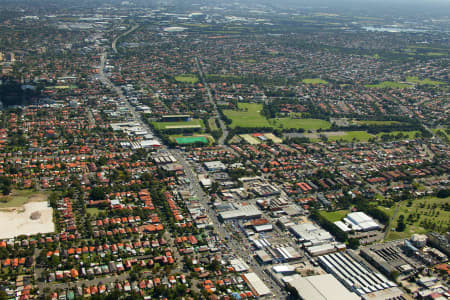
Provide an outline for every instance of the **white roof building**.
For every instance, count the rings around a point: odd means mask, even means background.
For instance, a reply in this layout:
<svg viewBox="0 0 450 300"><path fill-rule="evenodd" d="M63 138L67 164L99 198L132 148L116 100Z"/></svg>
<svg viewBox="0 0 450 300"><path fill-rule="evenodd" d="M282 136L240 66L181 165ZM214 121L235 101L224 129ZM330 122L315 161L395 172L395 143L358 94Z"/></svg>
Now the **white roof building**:
<svg viewBox="0 0 450 300"><path fill-rule="evenodd" d="M308 300L356 300L361 299L356 294L349 291L331 274L326 274L324 275L320 275L305 277L298 275L283 277L284 281L291 286L296 289L301 299Z"/></svg>
<svg viewBox="0 0 450 300"><path fill-rule="evenodd" d="M362 212L352 212L354 213L349 213L345 219L344 217L344 223L345 223L352 229L356 231L365 231L376 230L380 228L379 224L376 223L373 219ZM338 226L340 225L335 224Z"/></svg>
<svg viewBox="0 0 450 300"><path fill-rule="evenodd" d="M272 292L256 274L252 272L253 273L247 273L243 275L243 277L244 281L248 284L252 291L255 296L259 297L261 296L272 295Z"/></svg>
<svg viewBox="0 0 450 300"><path fill-rule="evenodd" d="M327 243L334 241L333 236L328 232L322 229L311 223L304 223L302 224L298 224L290 227L290 230L298 237L300 241L304 243L308 243L312 246L315 245L319 245Z"/></svg>

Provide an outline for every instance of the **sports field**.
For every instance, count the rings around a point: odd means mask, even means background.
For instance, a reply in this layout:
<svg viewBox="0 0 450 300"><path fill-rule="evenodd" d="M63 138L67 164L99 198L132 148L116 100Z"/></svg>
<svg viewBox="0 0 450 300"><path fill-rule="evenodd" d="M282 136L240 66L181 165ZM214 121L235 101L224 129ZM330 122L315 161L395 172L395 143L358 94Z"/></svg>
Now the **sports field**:
<svg viewBox="0 0 450 300"><path fill-rule="evenodd" d="M200 142L203 143L208 144L209 142L207 138L203 136L194 136L192 137L176 137L175 140L177 144L185 145L186 144L191 144Z"/></svg>

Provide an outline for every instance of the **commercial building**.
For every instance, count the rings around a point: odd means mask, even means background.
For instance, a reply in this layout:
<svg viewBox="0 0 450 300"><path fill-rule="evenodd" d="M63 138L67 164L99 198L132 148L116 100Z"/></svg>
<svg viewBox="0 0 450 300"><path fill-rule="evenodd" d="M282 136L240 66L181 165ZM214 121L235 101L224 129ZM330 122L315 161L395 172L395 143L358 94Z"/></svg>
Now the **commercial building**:
<svg viewBox="0 0 450 300"><path fill-rule="evenodd" d="M254 205L235 205L235 209L230 210L222 212L219 215L222 220L241 219L246 219L259 218L262 216L262 212Z"/></svg>
<svg viewBox="0 0 450 300"><path fill-rule="evenodd" d="M190 115L164 115L166 116L162 116L161 119L162 122L174 122L185 121L185 122L190 120Z"/></svg>
<svg viewBox="0 0 450 300"><path fill-rule="evenodd" d="M272 295L271 291L264 283L255 273L251 272L252 273L247 273L242 275L242 277L251 289L253 294L258 297Z"/></svg>
<svg viewBox="0 0 450 300"><path fill-rule="evenodd" d="M209 162L205 162L204 165L207 170L213 172L224 171L227 169L225 165L222 162L218 161L213 161Z"/></svg>

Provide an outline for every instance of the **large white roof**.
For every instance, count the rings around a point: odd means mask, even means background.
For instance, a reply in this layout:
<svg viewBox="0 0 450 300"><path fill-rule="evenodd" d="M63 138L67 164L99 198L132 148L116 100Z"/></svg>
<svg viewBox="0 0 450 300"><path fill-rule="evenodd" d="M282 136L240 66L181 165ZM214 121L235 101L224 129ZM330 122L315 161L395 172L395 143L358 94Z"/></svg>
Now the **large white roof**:
<svg viewBox="0 0 450 300"><path fill-rule="evenodd" d="M319 275L307 277L302 277L299 275L284 277L284 280L297 290L301 298L305 300L356 300L360 299L357 295L351 292L344 287L333 275L329 274Z"/></svg>

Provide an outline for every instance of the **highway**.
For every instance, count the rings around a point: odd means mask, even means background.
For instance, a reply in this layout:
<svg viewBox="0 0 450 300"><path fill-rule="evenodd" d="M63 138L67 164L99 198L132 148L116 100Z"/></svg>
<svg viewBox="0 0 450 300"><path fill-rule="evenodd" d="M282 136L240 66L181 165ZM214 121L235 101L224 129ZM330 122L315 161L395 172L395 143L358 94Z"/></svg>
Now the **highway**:
<svg viewBox="0 0 450 300"><path fill-rule="evenodd" d="M117 47L117 41L121 38L129 34L135 30L140 26L138 25L134 25L132 28L121 34L114 39L112 43L112 48L115 54L116 53L117 55L118 51L116 45Z"/></svg>

